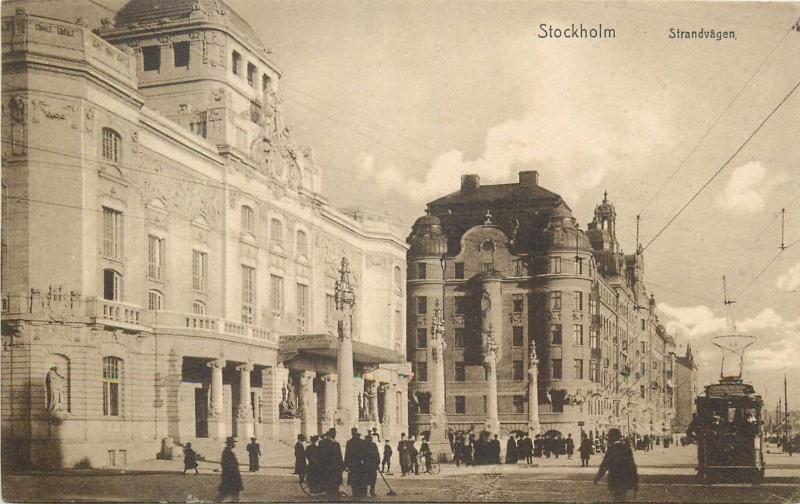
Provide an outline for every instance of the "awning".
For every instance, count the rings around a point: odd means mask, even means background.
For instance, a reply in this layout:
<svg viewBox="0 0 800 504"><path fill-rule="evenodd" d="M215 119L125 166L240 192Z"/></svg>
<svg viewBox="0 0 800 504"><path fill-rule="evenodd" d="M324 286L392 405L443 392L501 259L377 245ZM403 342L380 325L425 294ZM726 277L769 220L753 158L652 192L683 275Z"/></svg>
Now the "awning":
<svg viewBox="0 0 800 504"><path fill-rule="evenodd" d="M285 362L301 354L307 354L336 360L339 344L339 338L329 334L300 334L296 335L284 335L279 338L279 357L281 361ZM371 365L404 363L406 360L403 355L387 348L358 341L353 341L353 362L360 365Z"/></svg>

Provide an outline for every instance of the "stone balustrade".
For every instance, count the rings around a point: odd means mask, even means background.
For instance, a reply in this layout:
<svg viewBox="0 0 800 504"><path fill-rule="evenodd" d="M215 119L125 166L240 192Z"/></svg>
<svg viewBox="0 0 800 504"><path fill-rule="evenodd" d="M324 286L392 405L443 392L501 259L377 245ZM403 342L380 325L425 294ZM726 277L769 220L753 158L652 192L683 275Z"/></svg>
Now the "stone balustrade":
<svg viewBox="0 0 800 504"><path fill-rule="evenodd" d="M106 321L114 323L137 326L141 324L141 308L132 304L98 298L90 298L87 304L87 316L98 321Z"/></svg>

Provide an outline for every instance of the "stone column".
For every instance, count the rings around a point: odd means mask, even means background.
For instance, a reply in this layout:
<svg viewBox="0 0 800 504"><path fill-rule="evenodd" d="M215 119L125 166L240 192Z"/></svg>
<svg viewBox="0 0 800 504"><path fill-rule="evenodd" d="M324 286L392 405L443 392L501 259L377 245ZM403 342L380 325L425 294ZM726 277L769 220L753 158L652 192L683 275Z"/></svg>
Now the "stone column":
<svg viewBox="0 0 800 504"><path fill-rule="evenodd" d="M396 418L397 414L396 389L392 383L387 383L380 386L383 393L383 406L384 416L382 420L382 429L384 438L394 440L399 437L395 431L396 426L403 420L399 418Z"/></svg>
<svg viewBox="0 0 800 504"><path fill-rule="evenodd" d="M378 417L378 382L373 380L368 386L367 397L368 402L367 406L369 419L376 428L380 427L380 421Z"/></svg>
<svg viewBox="0 0 800 504"><path fill-rule="evenodd" d="M340 318L338 325L339 341L337 356L337 395L336 426L340 431L345 432L357 424L358 418L354 399L353 378L354 372L352 342L353 325L353 311L356 301L355 293L351 282L349 264L347 259L343 257L341 263L340 278L336 283L335 301Z"/></svg>
<svg viewBox="0 0 800 504"><path fill-rule="evenodd" d="M532 339L530 345L529 364L528 373L529 377L528 386L528 429L531 439L537 434L539 434L540 426L538 411L538 358L536 354L535 343Z"/></svg>
<svg viewBox="0 0 800 504"><path fill-rule="evenodd" d="M253 364L247 363L235 367L239 374L239 403L237 409L237 437L240 439L248 439L254 436L253 416L251 400L251 392L250 373L253 369Z"/></svg>
<svg viewBox="0 0 800 504"><path fill-rule="evenodd" d="M206 363L211 369L211 388L209 396L208 419L208 432L210 437L214 435L216 439L223 440L226 438L226 427L224 410L223 387L223 370L226 364L225 359L219 359Z"/></svg>
<svg viewBox="0 0 800 504"><path fill-rule="evenodd" d="M497 359L499 348L497 342L502 341L502 304L501 281L500 276L494 273L490 273L485 276L482 284L483 290L481 294L481 323L484 358L484 364L488 371L487 388L487 411L486 430L493 434L499 434L499 424L497 389Z"/></svg>
<svg viewBox="0 0 800 504"><path fill-rule="evenodd" d="M450 454L449 442L446 435L447 424L445 394L444 352L447 346L444 335L445 331L443 314L441 302L437 298L434 310L432 332L429 344L431 355L432 368L431 385L431 415L430 442L431 449L439 459L442 453L446 456Z"/></svg>
<svg viewBox="0 0 800 504"><path fill-rule="evenodd" d="M323 428L327 429L335 427L334 420L334 416L337 409L337 388L336 386L337 378L335 374L329 374L322 377L323 387L323 413L321 419Z"/></svg>
<svg viewBox="0 0 800 504"><path fill-rule="evenodd" d="M316 372L307 370L300 373L298 392L298 415L301 421L301 433L308 439L311 435L315 434L317 429L316 420L316 397L313 390L313 381L316 376Z"/></svg>

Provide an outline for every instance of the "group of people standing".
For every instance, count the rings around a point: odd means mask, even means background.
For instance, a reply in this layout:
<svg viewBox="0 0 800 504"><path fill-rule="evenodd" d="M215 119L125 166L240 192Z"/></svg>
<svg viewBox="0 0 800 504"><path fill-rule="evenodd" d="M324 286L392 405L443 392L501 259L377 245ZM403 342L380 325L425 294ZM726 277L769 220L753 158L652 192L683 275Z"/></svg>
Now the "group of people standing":
<svg viewBox="0 0 800 504"><path fill-rule="evenodd" d="M469 465L477 465L496 464L500 463L501 449L500 442L496 433L493 438L488 431L482 431L476 440L474 433L469 433L465 439L464 434L460 433L456 435L452 447L454 461L458 467L462 463Z"/></svg>
<svg viewBox="0 0 800 504"><path fill-rule="evenodd" d="M400 459L401 472L401 476L405 476L412 473L419 476L419 459L421 454L424 460L426 473L431 473L433 454L427 437L423 437L419 450L416 446L416 440L413 436L409 438L403 433L397 447L397 451Z"/></svg>

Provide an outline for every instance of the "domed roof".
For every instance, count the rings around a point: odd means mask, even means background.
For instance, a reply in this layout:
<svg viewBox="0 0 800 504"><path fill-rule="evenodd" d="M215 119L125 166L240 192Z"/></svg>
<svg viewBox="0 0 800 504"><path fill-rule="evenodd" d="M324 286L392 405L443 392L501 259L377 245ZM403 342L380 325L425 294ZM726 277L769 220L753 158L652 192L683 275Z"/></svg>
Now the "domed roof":
<svg viewBox="0 0 800 504"><path fill-rule="evenodd" d="M441 256L447 254L447 238L442 233L441 223L438 217L428 214L416 220L413 226L411 235L406 239L410 246L409 255L416 256Z"/></svg>
<svg viewBox="0 0 800 504"><path fill-rule="evenodd" d="M585 233L577 227L575 219L568 210L561 208L555 208L550 216L549 222L543 233L542 237L544 248L549 249L577 249L587 251L592 250L589 240Z"/></svg>
<svg viewBox="0 0 800 504"><path fill-rule="evenodd" d="M266 52L263 43L250 25L228 5L222 0L130 0L116 13L116 24L118 28L126 28L157 23L162 24L206 18L227 26L230 31L241 36L260 50Z"/></svg>
<svg viewBox="0 0 800 504"><path fill-rule="evenodd" d="M595 210L595 214L615 214L615 209L613 204L608 200L607 195L607 191L605 191L603 200L601 204L597 206Z"/></svg>

